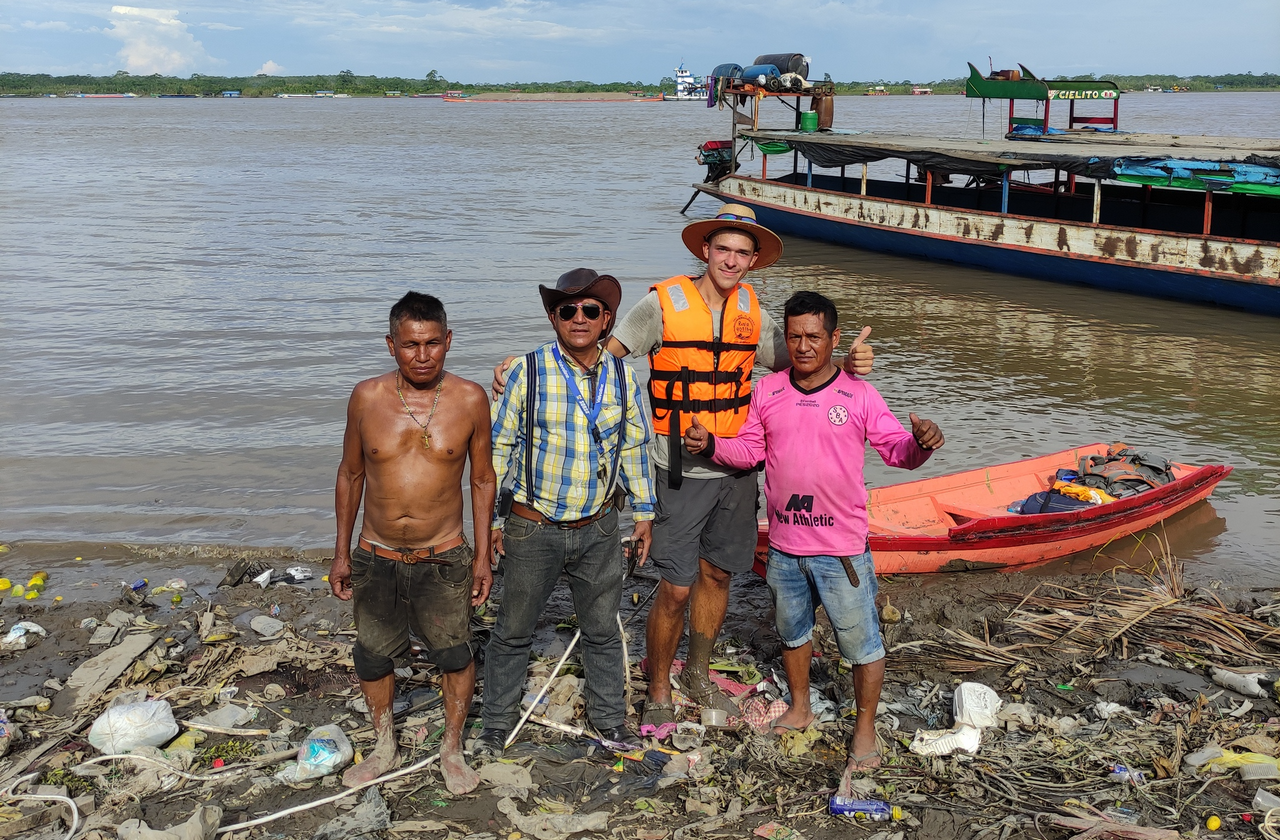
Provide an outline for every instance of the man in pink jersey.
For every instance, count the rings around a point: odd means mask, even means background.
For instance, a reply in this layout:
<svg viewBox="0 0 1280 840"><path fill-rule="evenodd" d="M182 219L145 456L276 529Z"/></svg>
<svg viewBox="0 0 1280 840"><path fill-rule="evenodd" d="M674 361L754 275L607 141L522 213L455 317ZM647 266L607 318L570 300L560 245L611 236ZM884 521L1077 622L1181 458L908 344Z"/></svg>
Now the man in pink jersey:
<svg viewBox="0 0 1280 840"><path fill-rule="evenodd" d="M874 722L884 675L884 652L876 609L877 584L868 545L867 496L863 474L865 444L870 442L887 465L914 470L945 442L937 424L911 414L912 431L905 430L873 386L846 373L831 362L841 337L834 303L818 293L801 291L786 301L784 330L792 368L763 377L753 391L746 421L735 438L715 438L697 421L684 437L685 447L722 465L743 468L765 461L765 491L770 540L767 580L774 596L777 626L784 645L783 662L792 697L792 707L773 722L775 730L802 729L814 722L809 700L809 673L817 596L831 620L842 656L852 662L857 717L839 793L848 796L852 773L880 767Z"/></svg>

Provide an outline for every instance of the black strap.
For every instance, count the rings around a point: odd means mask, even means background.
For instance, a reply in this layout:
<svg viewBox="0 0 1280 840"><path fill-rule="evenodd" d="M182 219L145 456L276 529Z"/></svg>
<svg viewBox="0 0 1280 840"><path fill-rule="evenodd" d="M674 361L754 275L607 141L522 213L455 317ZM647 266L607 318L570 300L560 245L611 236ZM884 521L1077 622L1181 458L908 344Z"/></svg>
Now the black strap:
<svg viewBox="0 0 1280 840"><path fill-rule="evenodd" d="M698 349L707 350L712 352L743 351L755 352L759 346L755 344L730 343L717 340L663 340L661 348L682 349Z"/></svg>
<svg viewBox="0 0 1280 840"><path fill-rule="evenodd" d="M538 376L536 356L536 351L532 351L525 355L526 379L525 424L525 486L527 497L527 506L533 508L533 456L534 444L535 414L537 403Z"/></svg>
<svg viewBox="0 0 1280 840"><path fill-rule="evenodd" d="M689 370L687 381L695 383L715 384L741 384L744 378L744 371L740 369L705 371ZM682 377L682 371L651 370L650 382L670 381ZM655 387L651 384L651 390Z"/></svg>
<svg viewBox="0 0 1280 840"><path fill-rule="evenodd" d="M682 411L689 402L687 381L690 371L687 367L682 367L677 376L668 381L666 398L651 397L651 406L655 413L661 408L666 408L670 411L668 431L668 487L673 490L679 490L683 483L682 464L682 436L681 423ZM677 381L682 384L681 392L684 398L678 401L674 399L674 392Z"/></svg>
<svg viewBox="0 0 1280 840"><path fill-rule="evenodd" d="M750 394L740 394L734 397L717 400L700 400L678 399L651 394L651 405L654 410L669 410L674 421L676 413L681 411L697 413L709 412L714 413L725 411L737 411L749 406L751 398Z"/></svg>
<svg viewBox="0 0 1280 840"><path fill-rule="evenodd" d="M610 355L617 376L622 414L619 429L618 440L613 460L606 498L606 506L612 501L616 484L620 475L620 460L626 437L629 405L629 390L626 383L623 359Z"/></svg>

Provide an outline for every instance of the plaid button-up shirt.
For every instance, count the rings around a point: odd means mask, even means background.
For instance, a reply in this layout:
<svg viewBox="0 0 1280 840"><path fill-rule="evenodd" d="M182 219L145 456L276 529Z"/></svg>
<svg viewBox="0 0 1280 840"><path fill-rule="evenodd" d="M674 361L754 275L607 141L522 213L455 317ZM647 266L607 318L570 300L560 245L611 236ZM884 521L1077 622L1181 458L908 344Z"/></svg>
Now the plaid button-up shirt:
<svg viewBox="0 0 1280 840"><path fill-rule="evenodd" d="M617 485L625 490L637 521L653 519L656 496L654 476L647 447L652 431L638 381L628 365L621 365L627 396L627 415L623 418L620 384L612 359L606 351L591 372L583 370L562 350L563 361L573 374L580 395L591 405L601 376L607 377L597 423L601 443L594 440L587 418L569 388L563 371L553 355L554 340L534 351L538 389L533 427L533 487L525 487L526 427L526 357L518 358L507 372L503 396L492 406L492 442L494 467L501 483L510 479L516 501L532 507L553 521L572 521L596 514L609 499L608 479L616 456L619 463Z"/></svg>

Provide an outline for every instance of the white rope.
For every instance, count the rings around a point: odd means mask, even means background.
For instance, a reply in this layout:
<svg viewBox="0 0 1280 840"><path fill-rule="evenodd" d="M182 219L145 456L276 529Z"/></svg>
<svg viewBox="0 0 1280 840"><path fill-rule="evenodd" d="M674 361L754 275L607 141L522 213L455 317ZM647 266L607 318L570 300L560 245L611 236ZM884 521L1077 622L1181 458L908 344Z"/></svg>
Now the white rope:
<svg viewBox="0 0 1280 840"><path fill-rule="evenodd" d="M575 633L562 656L550 675L530 706L525 712L517 725L512 731L504 743L504 749L509 748L549 688L582 636L579 628Z"/></svg>
<svg viewBox="0 0 1280 840"><path fill-rule="evenodd" d="M80 824L80 815L76 804L70 797L53 794L44 794L40 795L30 794L16 794L12 792L17 786L38 778L39 773L33 773L16 779L0 792L0 799L40 801L56 801L64 803L69 809L71 816L70 827L63 840L70 840L78 832Z"/></svg>

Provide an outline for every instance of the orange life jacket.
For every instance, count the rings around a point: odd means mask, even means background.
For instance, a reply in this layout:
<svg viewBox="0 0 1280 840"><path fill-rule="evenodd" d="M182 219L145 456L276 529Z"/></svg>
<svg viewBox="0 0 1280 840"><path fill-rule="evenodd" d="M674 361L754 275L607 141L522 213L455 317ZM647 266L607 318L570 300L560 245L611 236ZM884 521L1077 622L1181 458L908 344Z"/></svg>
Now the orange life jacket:
<svg viewBox="0 0 1280 840"><path fill-rule="evenodd" d="M691 426L694 413L702 424L716 436L734 437L745 420L751 393L751 376L761 331L761 310L752 286L741 283L726 300L721 315L721 340L714 340L712 313L689 276L675 276L653 286L661 305L663 330L661 347L651 355L649 390L655 433L681 436Z"/></svg>

